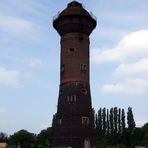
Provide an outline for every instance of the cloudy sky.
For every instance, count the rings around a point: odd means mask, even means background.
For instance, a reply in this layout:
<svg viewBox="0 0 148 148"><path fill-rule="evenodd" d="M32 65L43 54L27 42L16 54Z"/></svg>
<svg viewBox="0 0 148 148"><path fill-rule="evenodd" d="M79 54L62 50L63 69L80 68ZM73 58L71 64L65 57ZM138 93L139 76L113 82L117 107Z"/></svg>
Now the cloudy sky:
<svg viewBox="0 0 148 148"><path fill-rule="evenodd" d="M9 134L11 134L21 129L25 129L31 132L38 133L40 130L50 126L52 121L52 117L56 110L58 95L59 84L60 38L56 31L52 27L53 16L66 7L71 0L0 0L0 84L0 130ZM97 18L97 26L90 37L91 41L90 50L91 54L90 58L91 64L91 90L93 106L96 110L102 107L110 108L116 106L127 110L128 106L132 106L135 117L136 125L141 126L148 121L148 35L148 0L79 0L79 2L83 3L88 11L92 11Z"/></svg>

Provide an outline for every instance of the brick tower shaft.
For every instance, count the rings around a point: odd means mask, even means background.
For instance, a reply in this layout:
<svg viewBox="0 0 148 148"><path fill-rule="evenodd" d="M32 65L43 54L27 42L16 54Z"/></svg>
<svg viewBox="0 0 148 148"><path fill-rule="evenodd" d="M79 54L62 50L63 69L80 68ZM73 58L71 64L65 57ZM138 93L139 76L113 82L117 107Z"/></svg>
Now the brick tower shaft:
<svg viewBox="0 0 148 148"><path fill-rule="evenodd" d="M88 35L77 33L66 33L68 34L64 34L61 38L61 80L60 84L71 82L82 82L89 83L89 39Z"/></svg>

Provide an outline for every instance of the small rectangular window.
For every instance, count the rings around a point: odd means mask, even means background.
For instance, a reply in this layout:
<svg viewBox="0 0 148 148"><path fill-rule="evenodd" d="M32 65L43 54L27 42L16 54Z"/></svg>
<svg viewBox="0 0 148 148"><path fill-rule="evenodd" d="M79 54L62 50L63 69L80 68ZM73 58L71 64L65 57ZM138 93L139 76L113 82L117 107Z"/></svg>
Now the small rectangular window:
<svg viewBox="0 0 148 148"><path fill-rule="evenodd" d="M86 72L87 68L87 64L81 64L80 67L81 72Z"/></svg>
<svg viewBox="0 0 148 148"><path fill-rule="evenodd" d="M70 103L76 102L76 95L68 95L67 97L67 101Z"/></svg>
<svg viewBox="0 0 148 148"><path fill-rule="evenodd" d="M76 102L76 96L74 95L71 96L72 102Z"/></svg>
<svg viewBox="0 0 148 148"><path fill-rule="evenodd" d="M89 125L89 117L85 117L85 116L81 118L82 125Z"/></svg>
<svg viewBox="0 0 148 148"><path fill-rule="evenodd" d="M61 125L62 123L62 119L58 119L58 125Z"/></svg>
<svg viewBox="0 0 148 148"><path fill-rule="evenodd" d="M64 72L65 70L65 65L61 65L61 72Z"/></svg>
<svg viewBox="0 0 148 148"><path fill-rule="evenodd" d="M69 52L71 53L75 52L75 48L69 48Z"/></svg>
<svg viewBox="0 0 148 148"><path fill-rule="evenodd" d="M63 92L63 89L60 89L60 94L63 94L64 90Z"/></svg>
<svg viewBox="0 0 148 148"><path fill-rule="evenodd" d="M70 102L70 96L67 96L67 102Z"/></svg>
<svg viewBox="0 0 148 148"><path fill-rule="evenodd" d="M81 89L81 93L85 95L87 95L87 89Z"/></svg>

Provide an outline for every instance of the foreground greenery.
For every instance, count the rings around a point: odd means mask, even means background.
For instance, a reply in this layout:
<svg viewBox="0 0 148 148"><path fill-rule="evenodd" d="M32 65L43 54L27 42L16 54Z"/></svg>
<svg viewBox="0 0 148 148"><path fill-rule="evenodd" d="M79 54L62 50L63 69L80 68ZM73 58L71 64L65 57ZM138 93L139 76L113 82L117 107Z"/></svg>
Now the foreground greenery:
<svg viewBox="0 0 148 148"><path fill-rule="evenodd" d="M124 109L123 109L115 107L113 108L109 109L111 110L104 108L102 109L100 108L95 116L95 122L97 134L97 148L110 148L108 145L112 146L111 148L128 148L133 147L137 145L145 146L148 147L148 123L146 123L143 127L139 128L136 128L136 124L135 124L133 112L131 107L128 108L127 114L126 115ZM126 123L127 120L127 125Z"/></svg>
<svg viewBox="0 0 148 148"><path fill-rule="evenodd" d="M137 128L136 129L135 124L134 117L132 112L132 108L129 107L126 116L124 109L120 109L120 108L115 107L110 109L103 108L103 109L100 108L96 114L94 114L95 118L95 122L94 120L97 136L97 148L132 148L136 145L146 146L148 148L148 123L146 123L143 127ZM14 148L18 146L20 146L20 148L52 148L53 138L53 133L52 126L48 128L43 130L38 134L31 133L24 129L17 132L12 135L8 136L4 133L0 131L0 142L5 142L8 144L8 148ZM126 126L126 122L127 120L127 124Z"/></svg>
<svg viewBox="0 0 148 148"><path fill-rule="evenodd" d="M8 148L14 148L18 146L20 146L20 148L52 148L52 143L53 139L52 128L50 127L46 129L41 131L38 135L31 133L25 130L24 129L19 131L8 137L4 133L2 134L6 136L0 137L0 142L7 142L8 146ZM6 138L3 138L4 137Z"/></svg>

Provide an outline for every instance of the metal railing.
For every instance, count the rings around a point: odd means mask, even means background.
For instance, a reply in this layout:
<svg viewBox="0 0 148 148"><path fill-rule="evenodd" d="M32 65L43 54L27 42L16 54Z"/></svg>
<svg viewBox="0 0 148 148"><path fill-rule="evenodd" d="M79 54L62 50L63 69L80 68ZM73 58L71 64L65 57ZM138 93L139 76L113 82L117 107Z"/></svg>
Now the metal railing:
<svg viewBox="0 0 148 148"><path fill-rule="evenodd" d="M53 17L53 21L57 19L59 16L61 12L59 10L58 13ZM89 12L90 16L95 20L97 20L97 17L91 12Z"/></svg>
<svg viewBox="0 0 148 148"><path fill-rule="evenodd" d="M91 12L89 13L91 17L95 20L97 20L97 17Z"/></svg>

